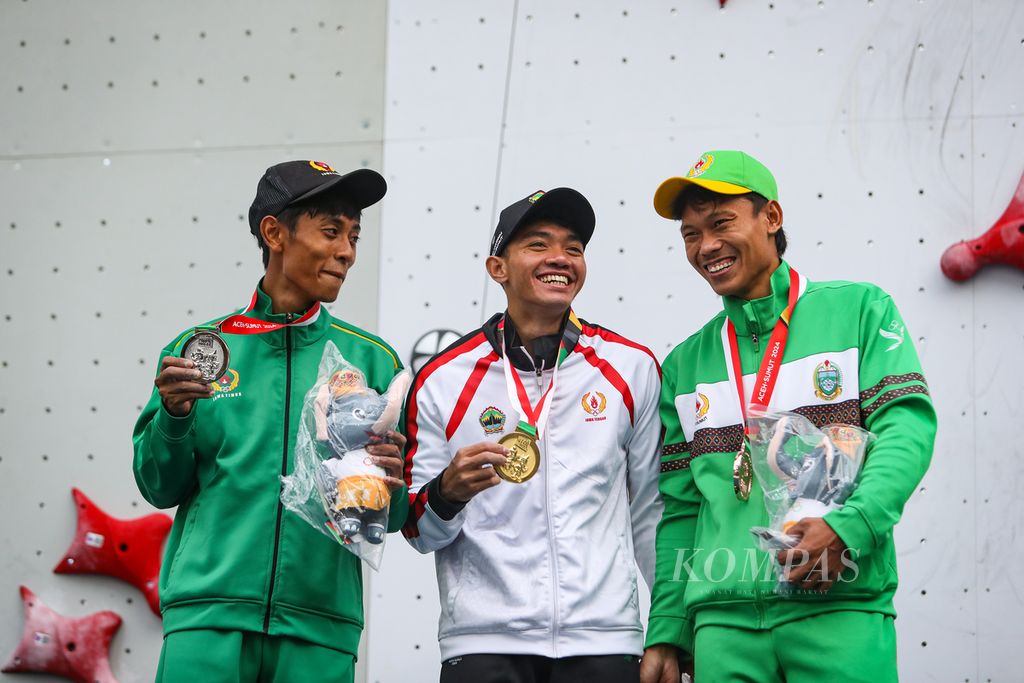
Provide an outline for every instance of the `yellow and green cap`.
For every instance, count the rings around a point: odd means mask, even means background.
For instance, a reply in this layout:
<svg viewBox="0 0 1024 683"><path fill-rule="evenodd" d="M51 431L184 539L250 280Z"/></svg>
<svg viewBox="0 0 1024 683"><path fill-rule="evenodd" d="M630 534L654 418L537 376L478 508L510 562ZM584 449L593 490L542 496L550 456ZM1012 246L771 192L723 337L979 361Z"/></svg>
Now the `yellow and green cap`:
<svg viewBox="0 0 1024 683"><path fill-rule="evenodd" d="M770 200L778 201L778 192L775 179L771 172L760 162L744 152L725 150L713 150L703 154L684 176L671 177L661 183L654 195L654 206L657 213L663 217L673 219L673 205L680 194L693 184L719 194L736 195L755 192Z"/></svg>

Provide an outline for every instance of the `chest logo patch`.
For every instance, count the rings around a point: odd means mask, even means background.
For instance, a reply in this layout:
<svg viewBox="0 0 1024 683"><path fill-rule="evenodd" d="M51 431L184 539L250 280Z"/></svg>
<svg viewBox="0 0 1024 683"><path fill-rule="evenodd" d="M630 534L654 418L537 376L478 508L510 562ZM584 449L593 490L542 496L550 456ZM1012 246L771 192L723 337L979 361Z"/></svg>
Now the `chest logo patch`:
<svg viewBox="0 0 1024 683"><path fill-rule="evenodd" d="M238 386L240 379L239 373L235 370L229 368L225 374L216 381L211 383L212 388L218 392L224 393L234 391Z"/></svg>
<svg viewBox="0 0 1024 683"><path fill-rule="evenodd" d="M506 421L506 416L504 412L493 406L488 406L481 414L479 420L483 429L486 434L495 434L503 431Z"/></svg>
<svg viewBox="0 0 1024 683"><path fill-rule="evenodd" d="M700 424L706 420L708 411L710 407L710 401L706 395L698 392L696 400L696 420L695 424Z"/></svg>
<svg viewBox="0 0 1024 683"><path fill-rule="evenodd" d="M229 368L222 377L211 383L211 387L215 392L212 398L215 401L221 399L238 397L242 396L242 392L237 390L240 382L240 377L239 372L233 369Z"/></svg>
<svg viewBox="0 0 1024 683"><path fill-rule="evenodd" d="M814 381L815 395L822 400L831 401L841 395L842 391L842 371L838 366L826 359L824 362L816 366L814 373Z"/></svg>
<svg viewBox="0 0 1024 683"><path fill-rule="evenodd" d="M607 418L601 414L606 410L607 404L606 396L600 392L595 391L584 393L581 400L581 404L584 411L590 415L585 421L589 422L602 421Z"/></svg>

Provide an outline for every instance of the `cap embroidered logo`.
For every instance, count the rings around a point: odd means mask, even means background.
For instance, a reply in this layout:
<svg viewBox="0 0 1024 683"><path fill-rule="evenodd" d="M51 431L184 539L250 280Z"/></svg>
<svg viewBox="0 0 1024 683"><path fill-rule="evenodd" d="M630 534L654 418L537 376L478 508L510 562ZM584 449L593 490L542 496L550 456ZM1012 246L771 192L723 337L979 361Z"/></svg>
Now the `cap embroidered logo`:
<svg viewBox="0 0 1024 683"><path fill-rule="evenodd" d="M687 173L687 177L698 177L704 173L714 162L714 156L710 154L703 154L700 158Z"/></svg>
<svg viewBox="0 0 1024 683"><path fill-rule="evenodd" d="M311 160L309 163L312 168L323 173L328 174L338 174L338 172L329 165L324 162Z"/></svg>

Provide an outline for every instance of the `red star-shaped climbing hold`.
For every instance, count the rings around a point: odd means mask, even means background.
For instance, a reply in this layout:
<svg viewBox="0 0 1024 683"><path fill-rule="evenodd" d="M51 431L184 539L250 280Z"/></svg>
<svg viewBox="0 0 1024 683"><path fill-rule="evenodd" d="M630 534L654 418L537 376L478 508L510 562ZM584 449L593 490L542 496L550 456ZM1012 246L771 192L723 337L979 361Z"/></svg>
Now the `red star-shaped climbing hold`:
<svg viewBox="0 0 1024 683"><path fill-rule="evenodd" d="M158 583L163 545L173 522L167 515L156 513L132 520L120 520L110 517L76 488L72 488L78 514L75 538L65 555L54 569L54 573L95 573L108 575L129 582L143 592L153 612L159 615Z"/></svg>
<svg viewBox="0 0 1024 683"><path fill-rule="evenodd" d="M22 639L11 658L1 671L5 673L32 672L59 675L80 683L117 683L110 666L108 653L110 642L122 623L121 617L112 611L97 612L82 618L69 618L55 612L44 604L25 586L20 587L24 606L25 624Z"/></svg>

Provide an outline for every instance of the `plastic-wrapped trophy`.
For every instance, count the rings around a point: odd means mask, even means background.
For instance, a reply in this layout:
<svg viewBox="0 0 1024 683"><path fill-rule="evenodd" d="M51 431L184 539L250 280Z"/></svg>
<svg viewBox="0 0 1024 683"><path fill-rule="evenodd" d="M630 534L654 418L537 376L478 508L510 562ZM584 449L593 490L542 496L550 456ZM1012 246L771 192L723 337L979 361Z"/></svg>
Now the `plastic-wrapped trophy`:
<svg viewBox="0 0 1024 683"><path fill-rule="evenodd" d="M751 529L764 551L776 551L795 546L799 540L788 534L791 527L804 518L820 518L841 507L856 487L856 480L866 455L867 447L874 437L870 432L854 426L841 424L827 425L819 429L805 417L795 413L770 412L763 414L752 414L750 420L752 431L750 438L751 453L755 475L762 488L770 526Z"/></svg>
<svg viewBox="0 0 1024 683"><path fill-rule="evenodd" d="M365 448L370 444L385 442L387 432L395 429L412 375L407 369L393 379L386 394L382 395L368 387L363 373L345 361L332 342L325 347L316 383L306 396L296 443L294 474L284 478L282 501L286 507L363 559L375 569L379 568L387 527L391 492L386 483L384 470L375 464Z"/></svg>

